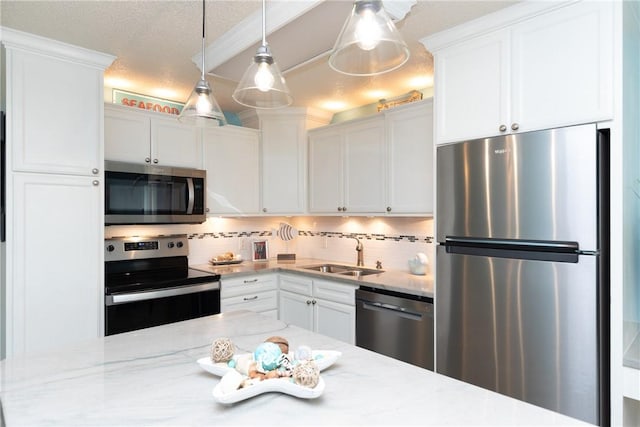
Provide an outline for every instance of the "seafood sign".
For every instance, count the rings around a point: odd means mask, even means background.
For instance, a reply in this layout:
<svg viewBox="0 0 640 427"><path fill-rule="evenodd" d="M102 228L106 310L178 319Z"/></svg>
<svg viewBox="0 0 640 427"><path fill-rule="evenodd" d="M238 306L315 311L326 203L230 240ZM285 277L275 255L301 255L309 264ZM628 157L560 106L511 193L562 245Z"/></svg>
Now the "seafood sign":
<svg viewBox="0 0 640 427"><path fill-rule="evenodd" d="M148 96L124 91L117 89L113 89L113 103L140 109L174 115L179 115L184 105L176 102Z"/></svg>

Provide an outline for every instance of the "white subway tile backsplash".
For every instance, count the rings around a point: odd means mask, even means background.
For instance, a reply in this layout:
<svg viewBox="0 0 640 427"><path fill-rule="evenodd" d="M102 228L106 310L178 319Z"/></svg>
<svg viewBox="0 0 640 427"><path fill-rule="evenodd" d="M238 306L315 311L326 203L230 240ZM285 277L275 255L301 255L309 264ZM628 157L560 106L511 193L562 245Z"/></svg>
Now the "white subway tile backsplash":
<svg viewBox="0 0 640 427"><path fill-rule="evenodd" d="M105 227L105 237L124 236L150 236L162 234L188 234L190 253L189 258L190 264L203 264L216 255L229 251L240 254L246 259L251 259L251 242L255 240L268 240L269 258L275 258L278 253L295 253L298 258L316 258L345 263L356 263L355 241L347 236L356 235L364 245L364 261L366 266L374 267L377 261L381 261L383 268L408 270L408 260L414 257L419 252L425 253L431 263L435 261L435 244L433 240L433 222L431 218L335 217L296 217L290 218L268 217L253 217L251 218L209 218L204 224L186 225L144 226L113 226ZM289 223L298 230L298 236L290 241L282 241L275 233L281 222Z"/></svg>

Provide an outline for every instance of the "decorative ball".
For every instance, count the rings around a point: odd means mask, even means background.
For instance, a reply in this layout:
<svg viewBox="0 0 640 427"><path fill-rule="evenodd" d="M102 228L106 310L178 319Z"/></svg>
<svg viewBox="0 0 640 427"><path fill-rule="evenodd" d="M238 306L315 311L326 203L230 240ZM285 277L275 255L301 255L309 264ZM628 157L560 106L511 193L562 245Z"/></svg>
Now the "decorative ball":
<svg viewBox="0 0 640 427"><path fill-rule="evenodd" d="M320 375L320 371L315 362L312 361L308 361L297 365L293 368L292 376L296 384L306 387L313 388L318 384Z"/></svg>
<svg viewBox="0 0 640 427"><path fill-rule="evenodd" d="M219 338L213 341L211 349L211 360L216 363L219 362L227 362L233 358L234 352L234 345L229 338Z"/></svg>
<svg viewBox="0 0 640 427"><path fill-rule="evenodd" d="M278 361L282 353L281 349L278 345L271 342L264 342L258 346L254 352L254 359L257 364L258 370L267 371L275 370L278 366Z"/></svg>
<svg viewBox="0 0 640 427"><path fill-rule="evenodd" d="M300 361L309 360L313 359L312 351L311 348L305 345L302 345L297 348L295 352L295 359Z"/></svg>
<svg viewBox="0 0 640 427"><path fill-rule="evenodd" d="M283 354L287 354L289 351L289 344L287 339L279 336L273 336L266 339L265 342L271 342L277 344L280 348Z"/></svg>

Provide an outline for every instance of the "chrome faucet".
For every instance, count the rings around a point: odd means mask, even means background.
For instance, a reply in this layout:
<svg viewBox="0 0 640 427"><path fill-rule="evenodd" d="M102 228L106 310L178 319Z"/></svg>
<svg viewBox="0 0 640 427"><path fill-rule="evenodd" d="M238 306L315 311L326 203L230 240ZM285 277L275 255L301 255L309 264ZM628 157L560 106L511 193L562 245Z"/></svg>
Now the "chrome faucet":
<svg viewBox="0 0 640 427"><path fill-rule="evenodd" d="M350 236L348 237L354 239L358 242L355 249L356 249L357 253L357 266L364 266L363 257L363 245L359 239L354 236Z"/></svg>

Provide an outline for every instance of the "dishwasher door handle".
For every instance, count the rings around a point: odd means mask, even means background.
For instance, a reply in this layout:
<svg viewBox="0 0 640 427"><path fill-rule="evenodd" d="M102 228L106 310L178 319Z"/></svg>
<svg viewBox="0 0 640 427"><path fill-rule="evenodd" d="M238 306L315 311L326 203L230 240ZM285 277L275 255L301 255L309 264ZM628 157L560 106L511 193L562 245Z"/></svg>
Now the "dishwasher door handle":
<svg viewBox="0 0 640 427"><path fill-rule="evenodd" d="M418 321L422 320L422 314L409 311L402 307L390 304L377 302L373 302L365 301L361 300L364 309L370 310L390 313L395 315L409 319Z"/></svg>

